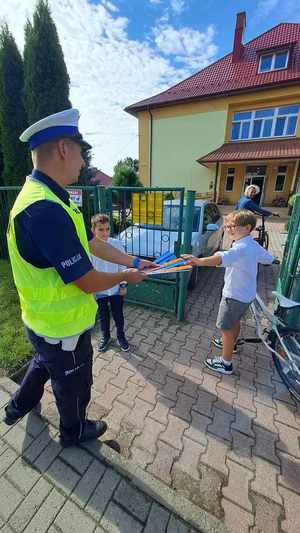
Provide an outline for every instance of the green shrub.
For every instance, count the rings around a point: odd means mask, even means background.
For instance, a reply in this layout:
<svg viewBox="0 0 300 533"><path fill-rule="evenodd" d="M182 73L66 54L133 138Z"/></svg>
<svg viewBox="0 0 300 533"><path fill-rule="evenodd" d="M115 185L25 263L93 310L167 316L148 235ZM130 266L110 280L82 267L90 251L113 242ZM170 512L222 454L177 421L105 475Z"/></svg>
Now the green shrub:
<svg viewBox="0 0 300 533"><path fill-rule="evenodd" d="M31 354L32 350L31 346L26 336L23 323L21 319L21 314L18 295L14 284L9 261L0 260L0 277L1 281L0 290L0 305L1 325L0 348L0 375L8 375L17 369L21 367Z"/></svg>

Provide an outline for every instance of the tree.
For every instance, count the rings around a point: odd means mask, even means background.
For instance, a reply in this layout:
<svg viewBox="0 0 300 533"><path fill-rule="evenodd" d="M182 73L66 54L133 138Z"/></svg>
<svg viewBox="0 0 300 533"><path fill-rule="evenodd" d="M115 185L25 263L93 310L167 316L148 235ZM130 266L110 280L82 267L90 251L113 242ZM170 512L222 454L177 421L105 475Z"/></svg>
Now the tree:
<svg viewBox="0 0 300 533"><path fill-rule="evenodd" d="M4 182L2 177L3 169L3 158L1 150L1 145L0 147L0 187L3 186L4 186ZM1 139L1 135L0 133L0 137Z"/></svg>
<svg viewBox="0 0 300 533"><path fill-rule="evenodd" d="M115 166L112 180L113 186L126 187L141 187L142 185L139 179L138 172L138 160L134 160L130 157L128 157L119 161Z"/></svg>
<svg viewBox="0 0 300 533"><path fill-rule="evenodd" d="M50 9L47 0L39 0L36 7L33 17L33 23L27 21L25 32L24 65L25 81L24 100L29 122L32 123L46 116L63 110L71 107L69 96L69 88L70 82L62 50L55 25L52 19Z"/></svg>
<svg viewBox="0 0 300 533"><path fill-rule="evenodd" d="M114 169L114 173L116 173L118 168L118 167L122 167L125 166L130 168L134 170L137 175L139 172L139 161L138 159L134 159L130 157L127 157L122 160L119 160L115 166Z"/></svg>
<svg viewBox="0 0 300 533"><path fill-rule="evenodd" d="M85 163L85 167L82 168L80 174L78 181L79 184L84 185L90 185L90 181L91 179L94 175L95 170L93 166L91 166L92 155L91 150L83 150L82 155L83 158Z"/></svg>
<svg viewBox="0 0 300 533"><path fill-rule="evenodd" d="M131 158L125 158L124 160L120 160L114 167L114 174L112 180L113 186L118 187L142 187L142 183L139 181L139 177L137 172L134 167L134 161L138 161ZM124 191L114 191L113 196L113 203L118 206L119 211L120 221L121 227L126 227L126 222L131 210L131 200L132 196L130 192Z"/></svg>
<svg viewBox="0 0 300 533"><path fill-rule="evenodd" d="M7 24L3 24L0 30L0 124L1 140L2 162L3 167L2 174L2 180L5 185L13 185L22 183L29 169L29 162L27 148L19 139L21 132L26 128L27 124L26 115L23 103L23 87L24 83L23 66L22 58L19 52L14 39L8 28Z"/></svg>

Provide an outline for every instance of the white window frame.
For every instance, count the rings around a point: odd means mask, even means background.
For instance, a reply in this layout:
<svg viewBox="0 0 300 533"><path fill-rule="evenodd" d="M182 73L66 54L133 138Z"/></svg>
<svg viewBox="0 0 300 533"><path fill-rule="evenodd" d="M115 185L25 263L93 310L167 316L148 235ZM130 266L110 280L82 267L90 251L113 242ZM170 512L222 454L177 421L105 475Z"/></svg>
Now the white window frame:
<svg viewBox="0 0 300 533"><path fill-rule="evenodd" d="M261 109L257 109L250 111L251 115L250 119L234 120L232 119L231 128L234 123L240 123L240 128L239 137L236 139L231 139L232 142L236 142L253 140L262 139L267 139L289 137L295 137L298 126L299 115L300 113L300 108L297 114L296 113L283 115L284 114L279 114L279 107L275 107L277 108L269 108L269 109L275 109L273 117L255 117L255 113ZM285 118L293 117L296 116L297 118L294 134L287 134L288 120L285 121L284 129L282 135L276 135L275 137L275 133L277 118L279 117ZM272 125L271 134L270 136L266 136L254 137L252 136L255 124L254 125L255 120L262 120L261 132L264 128L265 121L269 120L273 121ZM249 123L250 121L249 136L245 138L241 137L244 122L245 123ZM235 111L233 115L240 112L241 113L245 111ZM287 106L282 105L281 107L287 107L289 104L285 105ZM300 106L300 104L290 104L291 105L296 105ZM262 109L268 109L268 108L261 108Z"/></svg>
<svg viewBox="0 0 300 533"><path fill-rule="evenodd" d="M232 172L231 171L230 173L228 168L226 175L225 190L225 192L232 192L234 187L235 170L234 168ZM227 186L227 181L228 177L233 177L233 180L232 189L228 189Z"/></svg>
<svg viewBox="0 0 300 533"><path fill-rule="evenodd" d="M258 73L262 73L262 74L273 71L282 70L286 69L288 64L289 58L289 50L282 50L277 52L261 54L260 58L259 63ZM285 66L277 68L275 68L275 66L276 56L283 53L284 52L287 54L286 59ZM262 57L270 56L272 55L271 66L269 70L261 70Z"/></svg>
<svg viewBox="0 0 300 533"><path fill-rule="evenodd" d="M277 171L276 176L274 183L274 188L273 192L278 193L282 192L284 191L287 175L287 173L288 169L286 165L279 165L282 166L286 166L286 171L284 172L279 172L279 166ZM281 190L276 190L276 184L278 176L284 176L284 178L283 185Z"/></svg>

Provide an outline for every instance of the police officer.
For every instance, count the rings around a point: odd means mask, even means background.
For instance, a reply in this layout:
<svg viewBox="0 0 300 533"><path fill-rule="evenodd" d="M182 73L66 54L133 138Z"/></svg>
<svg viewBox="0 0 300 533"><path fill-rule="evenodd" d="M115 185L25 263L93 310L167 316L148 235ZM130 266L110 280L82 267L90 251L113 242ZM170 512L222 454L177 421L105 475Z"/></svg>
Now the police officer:
<svg viewBox="0 0 300 533"><path fill-rule="evenodd" d="M95 322L97 305L92 294L109 288L123 281L138 283L143 280L144 274L138 270L150 266L149 262L128 256L110 245L95 238L91 232L86 230L81 212L70 199L65 187L77 181L83 163L82 150L92 148L83 139L78 129L79 112L75 109L69 109L45 118L32 125L22 133L20 140L29 143L34 168L21 190L11 211L7 239L14 280L19 294L23 322L35 353L20 387L6 406L5 422L11 425L35 407L42 397L46 381L50 378L60 418L60 441L63 446L77 445L81 442L101 436L108 428L104 421L91 421L86 418L86 409L91 397L92 373L92 359L91 330ZM124 265L128 268L120 273L100 273L94 270L89 257L90 253L112 262Z"/></svg>

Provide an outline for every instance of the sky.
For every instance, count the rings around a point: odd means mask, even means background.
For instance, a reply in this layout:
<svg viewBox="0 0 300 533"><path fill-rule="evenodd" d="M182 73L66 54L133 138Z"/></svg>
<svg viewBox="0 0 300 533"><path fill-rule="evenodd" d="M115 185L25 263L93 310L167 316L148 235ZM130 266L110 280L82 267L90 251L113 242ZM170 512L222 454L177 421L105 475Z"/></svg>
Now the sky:
<svg viewBox="0 0 300 533"><path fill-rule="evenodd" d="M49 0L50 9L57 28L71 82L70 97L73 106L80 110L80 129L93 148L93 164L111 176L113 167L119 159L129 156L138 157L138 120L123 111L126 106L158 93L200 70L232 50L236 13L246 10L247 24L243 42L246 42L281 22L300 22L300 0ZM27 17L31 18L35 4L35 0L7 0L1 2L0 22L7 22L22 53L24 44L24 25Z"/></svg>

